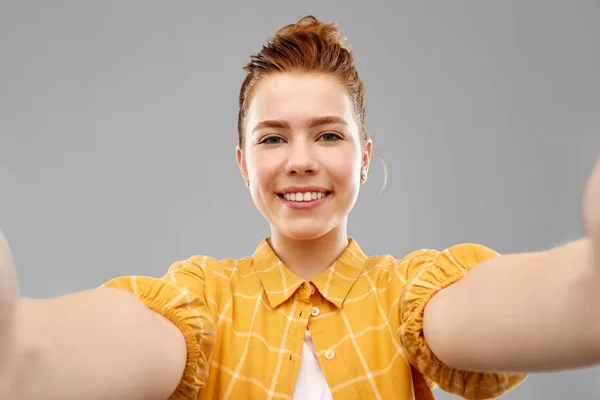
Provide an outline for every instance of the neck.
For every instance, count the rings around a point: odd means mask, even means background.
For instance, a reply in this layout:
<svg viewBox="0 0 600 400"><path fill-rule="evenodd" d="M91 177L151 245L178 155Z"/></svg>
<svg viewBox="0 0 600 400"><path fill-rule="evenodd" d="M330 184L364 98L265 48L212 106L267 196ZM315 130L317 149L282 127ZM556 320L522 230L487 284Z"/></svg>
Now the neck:
<svg viewBox="0 0 600 400"><path fill-rule="evenodd" d="M346 224L342 223L326 234L318 238L309 240L303 240L293 239L278 232L272 228L270 244L274 251L282 262L295 274L306 281L310 281L323 272L336 261L348 245L348 237L346 231Z"/></svg>

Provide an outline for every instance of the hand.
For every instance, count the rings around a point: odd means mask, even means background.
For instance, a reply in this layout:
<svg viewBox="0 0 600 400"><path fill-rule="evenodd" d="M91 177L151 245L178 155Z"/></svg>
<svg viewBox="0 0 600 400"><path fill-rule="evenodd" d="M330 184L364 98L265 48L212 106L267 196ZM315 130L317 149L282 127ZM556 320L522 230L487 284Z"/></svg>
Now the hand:
<svg viewBox="0 0 600 400"><path fill-rule="evenodd" d="M15 327L13 321L14 315L14 304L18 294L16 274L9 246L1 232L0 233L0 399L4 399L8 398L9 387L11 379L11 365L15 365L11 360L11 352L14 346L12 345Z"/></svg>
<svg viewBox="0 0 600 400"><path fill-rule="evenodd" d="M594 262L600 269L600 158L599 156L587 182L584 191L581 208L581 220L583 233L592 241Z"/></svg>

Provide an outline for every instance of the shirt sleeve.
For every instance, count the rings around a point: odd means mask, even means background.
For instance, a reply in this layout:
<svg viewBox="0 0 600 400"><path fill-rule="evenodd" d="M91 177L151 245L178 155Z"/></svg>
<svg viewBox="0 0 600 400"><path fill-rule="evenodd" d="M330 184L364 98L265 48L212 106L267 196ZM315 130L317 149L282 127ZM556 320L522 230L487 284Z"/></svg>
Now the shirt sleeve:
<svg viewBox="0 0 600 400"><path fill-rule="evenodd" d="M138 298L149 308L165 317L177 326L184 336L187 347L187 361L182 378L177 388L170 398L172 400L195 399L201 389L205 387L216 334L215 324L207 306L205 295L204 269L207 261L216 261L203 258L204 262L199 263L192 259L177 262L171 265L167 273L161 278L157 278L142 276L125 276L116 278L109 281L101 286L121 289L133 294Z"/></svg>
<svg viewBox="0 0 600 400"><path fill-rule="evenodd" d="M401 329L400 338L411 364L420 372L433 389L436 385L445 391L469 399L478 400L496 398L513 389L527 378L527 374L484 373L456 370L442 363L429 348L423 335L423 318L425 305L436 293L462 278L467 272L481 262L498 255L494 250L475 244L460 244L441 251L431 250L423 250L409 254L398 265L400 274L406 281L406 289L400 300L400 313Z"/></svg>

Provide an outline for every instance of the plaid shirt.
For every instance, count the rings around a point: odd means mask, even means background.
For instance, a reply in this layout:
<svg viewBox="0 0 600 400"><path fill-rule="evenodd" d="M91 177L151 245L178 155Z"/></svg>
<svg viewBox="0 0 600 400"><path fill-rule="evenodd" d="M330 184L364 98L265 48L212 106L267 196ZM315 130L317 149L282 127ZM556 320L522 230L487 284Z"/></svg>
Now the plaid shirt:
<svg viewBox="0 0 600 400"><path fill-rule="evenodd" d="M434 398L431 390L437 386L446 391L470 399L486 399L500 396L523 381L527 375L478 373L455 370L443 364L428 348L423 337L423 311L428 300L438 291L456 281L478 263L497 254L488 248L473 244L456 245L443 251L429 250L416 251L398 260L390 256L366 256L353 238L335 263L311 282L304 281L285 267L272 250L266 237L251 256L237 260L231 259L218 260L202 255L174 263L163 278L128 276L115 278L102 286L119 288L133 293L150 308L165 316L178 326L185 336L188 349L188 359L182 379L171 399L291 399L299 369L306 329L310 332L320 364L334 399L404 399L429 400Z"/></svg>

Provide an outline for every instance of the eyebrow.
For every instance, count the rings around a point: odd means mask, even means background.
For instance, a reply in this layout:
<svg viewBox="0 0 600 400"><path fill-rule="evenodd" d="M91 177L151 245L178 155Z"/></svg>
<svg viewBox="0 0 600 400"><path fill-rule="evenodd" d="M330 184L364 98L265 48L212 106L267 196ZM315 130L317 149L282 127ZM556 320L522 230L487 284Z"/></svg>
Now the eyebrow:
<svg viewBox="0 0 600 400"><path fill-rule="evenodd" d="M312 117L307 120L307 126L310 128L326 125L336 124L340 124L348 126L348 123L342 118L335 116L324 116L320 117ZM288 121L282 120L265 120L260 122L254 127L253 132L266 128L271 128L290 129L291 127Z"/></svg>

